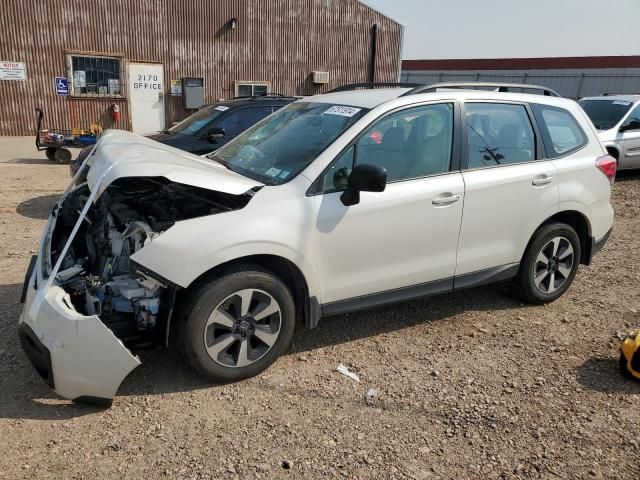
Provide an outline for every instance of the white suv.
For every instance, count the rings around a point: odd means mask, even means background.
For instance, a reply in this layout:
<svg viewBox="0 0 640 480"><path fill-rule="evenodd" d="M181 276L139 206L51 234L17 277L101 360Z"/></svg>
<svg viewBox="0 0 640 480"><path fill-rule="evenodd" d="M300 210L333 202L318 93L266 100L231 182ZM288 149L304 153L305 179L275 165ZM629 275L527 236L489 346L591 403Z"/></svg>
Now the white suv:
<svg viewBox="0 0 640 480"><path fill-rule="evenodd" d="M600 97L590 97L581 99L579 103L591 119L598 132L601 141L607 150L618 161L617 170L636 169L640 168L640 95L605 95Z"/></svg>
<svg viewBox="0 0 640 480"><path fill-rule="evenodd" d="M271 115L207 158L198 157L123 131L106 131L86 161L90 166L87 181L74 181L55 207L26 278L19 329L22 345L38 371L60 395L71 399L110 402L124 377L140 363L128 348L170 344L174 338L194 368L212 381L231 381L254 375L269 366L288 346L295 326L315 327L321 317L512 278L523 299L536 303L552 302L568 289L580 264L588 264L606 240L612 227L613 211L609 201L616 161L607 155L584 111L573 101L549 96L492 91L453 90L428 93L421 87L343 91L305 98Z"/></svg>

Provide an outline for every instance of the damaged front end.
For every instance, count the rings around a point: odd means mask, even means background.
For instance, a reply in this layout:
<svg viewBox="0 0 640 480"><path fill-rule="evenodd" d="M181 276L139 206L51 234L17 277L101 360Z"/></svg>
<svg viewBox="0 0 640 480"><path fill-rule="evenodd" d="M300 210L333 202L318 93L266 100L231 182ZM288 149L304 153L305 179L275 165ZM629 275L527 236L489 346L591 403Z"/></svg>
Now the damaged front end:
<svg viewBox="0 0 640 480"><path fill-rule="evenodd" d="M176 288L168 281L157 278L137 266L130 257L178 221L240 209L249 201L250 195L231 195L173 182L161 177L149 178L120 178L112 183L88 211L63 256L59 257L69 239L69 235L77 221L77 213L88 199L90 192L86 185L75 190L58 209L56 224L51 240L51 264L61 259L60 268L55 276L56 283L66 291L75 310L85 315L97 315L108 328L127 345L139 348L166 343L166 334Z"/></svg>
<svg viewBox="0 0 640 480"><path fill-rule="evenodd" d="M89 188L88 182L73 188L55 206L46 228L37 259L25 281L24 306L19 325L20 339L24 349L36 369L57 393L68 399L110 404L121 382L141 362L128 349L166 346L176 289L170 280L159 277L137 265L129 258L179 221L243 208L254 194L254 189L242 194L220 192L173 181L165 177L125 177L114 179L108 186Z"/></svg>

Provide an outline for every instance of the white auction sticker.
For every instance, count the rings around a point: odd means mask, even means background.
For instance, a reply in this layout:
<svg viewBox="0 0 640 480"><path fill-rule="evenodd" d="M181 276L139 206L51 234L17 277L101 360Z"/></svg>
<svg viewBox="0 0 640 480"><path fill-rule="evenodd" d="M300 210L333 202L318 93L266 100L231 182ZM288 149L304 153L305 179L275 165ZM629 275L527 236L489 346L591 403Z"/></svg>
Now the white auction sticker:
<svg viewBox="0 0 640 480"><path fill-rule="evenodd" d="M346 106L333 106L324 112L324 114L338 115L347 117L351 117L357 113L361 111L361 108L350 107Z"/></svg>
<svg viewBox="0 0 640 480"><path fill-rule="evenodd" d="M214 110L223 111L225 111L229 109L230 107L222 105L221 105L214 107Z"/></svg>
<svg viewBox="0 0 640 480"><path fill-rule="evenodd" d="M274 167L272 167L266 171L265 174L271 177L274 177L278 175L281 171L281 169L278 169Z"/></svg>
<svg viewBox="0 0 640 480"><path fill-rule="evenodd" d="M613 104L616 105L621 105L626 106L630 105L630 102L620 101L614 101Z"/></svg>

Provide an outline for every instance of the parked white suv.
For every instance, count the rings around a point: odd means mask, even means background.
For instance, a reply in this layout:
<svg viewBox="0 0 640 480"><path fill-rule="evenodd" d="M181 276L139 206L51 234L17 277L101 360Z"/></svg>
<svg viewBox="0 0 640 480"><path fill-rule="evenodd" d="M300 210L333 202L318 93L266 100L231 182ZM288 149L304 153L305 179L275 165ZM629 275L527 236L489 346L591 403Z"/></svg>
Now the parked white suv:
<svg viewBox="0 0 640 480"><path fill-rule="evenodd" d="M271 364L288 346L295 326L315 327L321 317L512 278L523 299L536 303L553 302L569 288L580 263L588 264L612 231L613 211L609 201L616 161L607 155L583 110L573 101L550 96L467 90L422 93L422 88L387 88L338 92L305 98L264 119L206 160L123 131L107 131L86 161L91 165L86 183L70 186L55 207L26 278L19 329L22 345L38 371L62 397L110 403L124 377L141 362L126 347L167 346L174 337L195 369L213 381L231 381L255 375Z"/></svg>
<svg viewBox="0 0 640 480"><path fill-rule="evenodd" d="M593 122L599 134L600 139L607 150L618 162L617 170L634 169L640 168L640 95L606 95L599 97L590 97L581 99L579 103Z"/></svg>

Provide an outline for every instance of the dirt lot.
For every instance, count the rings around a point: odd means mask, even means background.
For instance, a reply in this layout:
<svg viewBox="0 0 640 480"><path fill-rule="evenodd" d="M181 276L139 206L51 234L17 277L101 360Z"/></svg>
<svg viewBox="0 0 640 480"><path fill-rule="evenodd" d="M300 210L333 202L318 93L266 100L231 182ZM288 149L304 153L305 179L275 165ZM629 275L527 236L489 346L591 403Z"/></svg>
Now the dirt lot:
<svg viewBox="0 0 640 480"><path fill-rule="evenodd" d="M613 236L592 267L581 267L573 287L562 299L546 307L528 307L514 298L506 285L492 286L351 315L324 319L316 331L297 330L291 351L260 377L227 386L208 385L191 373L173 350L140 352L144 364L125 380L111 410L80 406L56 398L36 375L18 345L16 333L21 285L30 255L34 253L48 212L68 181L68 167L48 162L28 149L1 149L0 179L0 478L370 478L640 478L640 385L624 381L617 372L618 333L640 325L640 173L621 175L615 186L613 200L618 215ZM340 361L362 376L360 385L334 371ZM380 393L367 403L363 395L372 386Z"/></svg>

